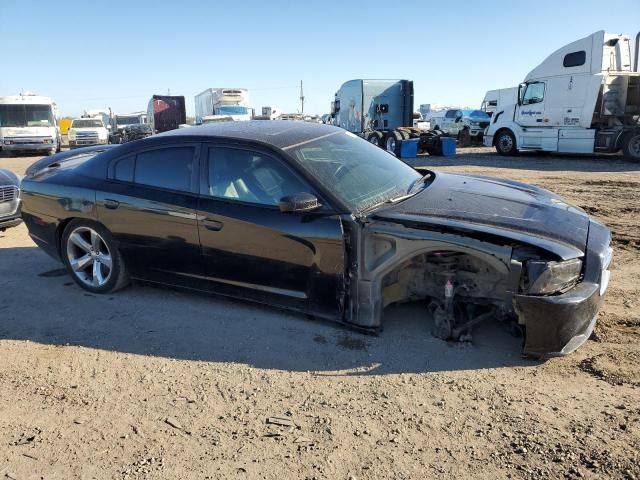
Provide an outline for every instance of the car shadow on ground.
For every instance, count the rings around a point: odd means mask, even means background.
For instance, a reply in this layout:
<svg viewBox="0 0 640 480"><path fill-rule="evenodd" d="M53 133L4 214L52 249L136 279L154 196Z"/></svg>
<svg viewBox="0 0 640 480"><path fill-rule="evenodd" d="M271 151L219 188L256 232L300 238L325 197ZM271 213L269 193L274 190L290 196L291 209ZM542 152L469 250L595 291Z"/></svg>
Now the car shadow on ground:
<svg viewBox="0 0 640 480"><path fill-rule="evenodd" d="M522 152L518 155L504 157L494 153L465 152L464 149L458 151L456 156L451 157L431 156L421 156L414 158L402 159L408 164L415 167L420 166L435 168L442 167L469 166L488 167L500 169L511 169L556 172L635 172L640 171L640 163L628 161L618 154L604 154L600 155L588 154L549 154L541 152Z"/></svg>
<svg viewBox="0 0 640 480"><path fill-rule="evenodd" d="M201 294L137 284L113 295L93 295L80 289L59 264L34 247L3 248L0 236L0 339L24 340L53 345L75 345L119 352L198 361L243 363L256 368L317 372L328 375L372 375L396 373L416 373L521 366L535 366L537 362L520 358L520 339L512 337L501 324L486 324L477 329L472 344L448 343L430 336L430 322L425 304L407 304L385 309L385 330L378 336L362 334L330 322L309 319L304 316L268 307Z"/></svg>

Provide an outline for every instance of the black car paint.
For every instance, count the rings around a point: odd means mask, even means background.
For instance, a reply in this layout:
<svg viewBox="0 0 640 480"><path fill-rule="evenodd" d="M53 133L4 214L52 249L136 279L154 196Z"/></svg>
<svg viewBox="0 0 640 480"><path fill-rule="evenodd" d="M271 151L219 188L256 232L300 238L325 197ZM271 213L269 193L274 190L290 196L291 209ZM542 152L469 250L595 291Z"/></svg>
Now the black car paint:
<svg viewBox="0 0 640 480"><path fill-rule="evenodd" d="M24 182L24 218L34 241L52 256L59 258L61 233L71 218L84 218L99 221L113 234L134 277L162 283L199 289L294 309L348 323L353 317L353 277L362 240L358 234L364 225L379 222L396 224L402 229L453 232L460 237L469 236L498 244L533 245L551 258L586 257L585 282L563 295L543 297L515 296L516 307L526 318L530 330L524 352L538 355L564 353L562 347L575 337L588 335L601 300L597 286L609 236L605 226L589 236L589 226L594 224L585 213L546 191L525 184L494 179L437 173L428 187L411 198L394 205L385 205L360 218L353 217L326 187L315 183L282 148L318 137L334 127L288 122L231 122L170 132L110 149L71 169L62 162L51 168L32 169ZM254 149L266 149L303 177L325 205L322 210L301 214L283 213L274 208L217 199L203 195L203 174L191 192L182 193L118 182L107 178L111 161L146 149L187 143L234 145ZM550 339L549 326L555 325L556 336ZM204 155L200 155L198 169L203 170ZM532 215L537 221L528 221L521 216Z"/></svg>

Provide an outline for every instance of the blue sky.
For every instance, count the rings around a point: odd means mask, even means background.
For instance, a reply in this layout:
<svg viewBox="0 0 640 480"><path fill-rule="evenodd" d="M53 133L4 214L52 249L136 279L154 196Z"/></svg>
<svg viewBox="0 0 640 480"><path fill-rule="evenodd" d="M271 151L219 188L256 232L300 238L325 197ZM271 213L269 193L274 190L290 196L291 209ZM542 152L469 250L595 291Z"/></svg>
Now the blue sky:
<svg viewBox="0 0 640 480"><path fill-rule="evenodd" d="M254 109L270 104L286 111L298 111L299 81L304 81L306 113L327 113L332 96L344 81L355 78L407 78L415 81L415 104L426 103L479 106L486 90L517 85L528 71L558 47L601 29L635 35L640 27L640 0L595 1L589 0L567 0L403 1L252 1L222 2L142 0L76 1L0 0L0 43L4 55L0 75L0 95L16 94L22 89L55 98L63 115L78 115L86 109L110 107L119 112L145 110L151 94L185 95L189 114L194 111L193 96L208 87L248 87Z"/></svg>

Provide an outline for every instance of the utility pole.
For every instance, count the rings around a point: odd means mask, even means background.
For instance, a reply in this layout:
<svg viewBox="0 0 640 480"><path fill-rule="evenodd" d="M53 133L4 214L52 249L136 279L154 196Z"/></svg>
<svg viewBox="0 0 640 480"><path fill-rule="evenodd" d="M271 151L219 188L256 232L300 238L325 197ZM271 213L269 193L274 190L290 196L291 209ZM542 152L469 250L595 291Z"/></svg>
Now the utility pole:
<svg viewBox="0 0 640 480"><path fill-rule="evenodd" d="M305 98L303 92L303 83L301 79L300 84L300 92L301 110L301 114L304 114L304 100Z"/></svg>

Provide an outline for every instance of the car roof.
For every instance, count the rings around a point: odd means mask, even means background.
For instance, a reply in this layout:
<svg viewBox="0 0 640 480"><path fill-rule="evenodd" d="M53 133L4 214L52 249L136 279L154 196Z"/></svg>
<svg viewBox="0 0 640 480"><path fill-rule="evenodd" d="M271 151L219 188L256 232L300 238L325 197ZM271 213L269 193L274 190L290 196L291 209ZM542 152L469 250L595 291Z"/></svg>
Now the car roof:
<svg viewBox="0 0 640 480"><path fill-rule="evenodd" d="M239 139L266 143L282 149L288 147L313 140L334 132L340 132L345 130L333 126L315 123L297 122L273 120L256 120L252 121L237 121L219 122L175 130L156 135L149 138L168 138L188 137L192 139L203 140L195 137L211 137Z"/></svg>

